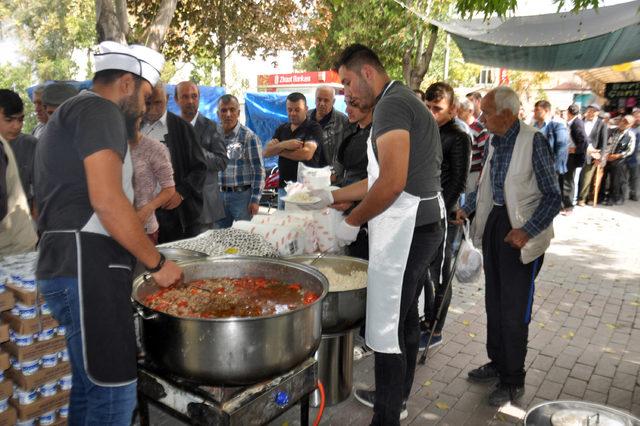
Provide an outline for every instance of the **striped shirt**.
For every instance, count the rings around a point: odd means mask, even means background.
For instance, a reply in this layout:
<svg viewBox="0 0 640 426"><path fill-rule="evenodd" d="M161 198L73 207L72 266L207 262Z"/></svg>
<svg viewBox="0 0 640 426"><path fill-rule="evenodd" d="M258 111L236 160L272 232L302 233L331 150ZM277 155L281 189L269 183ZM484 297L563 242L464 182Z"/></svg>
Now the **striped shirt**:
<svg viewBox="0 0 640 426"><path fill-rule="evenodd" d="M472 157L470 167L470 173L476 172L480 172L482 168L482 164L485 148L486 141L488 140L490 135L486 128L476 119L469 127L472 134L472 144L471 151Z"/></svg>
<svg viewBox="0 0 640 426"><path fill-rule="evenodd" d="M538 235L552 223L559 210L561 198L554 163L554 156L546 139L540 132L535 132L533 139L533 151L532 155L533 169L538 186L542 196L538 205L531 217L522 228L531 237ZM493 202L498 205L505 205L504 190L504 184L513 152L517 136L520 130L520 122L516 121L504 136L493 135L491 141L494 151L491 160L491 181L493 196ZM476 204L477 190L468 196L463 210L468 214L475 210Z"/></svg>
<svg viewBox="0 0 640 426"><path fill-rule="evenodd" d="M251 186L251 203L259 203L264 184L265 176L262 154L262 145L259 137L247 127L238 123L229 133L224 133L224 142L229 160L225 170L219 172L219 183L221 187Z"/></svg>

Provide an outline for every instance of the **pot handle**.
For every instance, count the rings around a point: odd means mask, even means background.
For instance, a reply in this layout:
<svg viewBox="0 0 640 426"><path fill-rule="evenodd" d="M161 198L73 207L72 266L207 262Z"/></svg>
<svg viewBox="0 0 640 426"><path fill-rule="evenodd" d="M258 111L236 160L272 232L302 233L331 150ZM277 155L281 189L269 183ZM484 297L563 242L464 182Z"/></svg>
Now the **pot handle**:
<svg viewBox="0 0 640 426"><path fill-rule="evenodd" d="M153 320L158 318L158 314L157 313L149 314L145 314L143 308L137 304L135 308L138 316L145 320Z"/></svg>

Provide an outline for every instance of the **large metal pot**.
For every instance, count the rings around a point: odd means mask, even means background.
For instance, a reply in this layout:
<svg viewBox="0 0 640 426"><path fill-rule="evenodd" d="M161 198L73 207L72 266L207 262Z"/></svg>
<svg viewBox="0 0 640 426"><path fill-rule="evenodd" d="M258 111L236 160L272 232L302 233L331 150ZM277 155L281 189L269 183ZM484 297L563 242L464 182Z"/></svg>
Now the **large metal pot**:
<svg viewBox="0 0 640 426"><path fill-rule="evenodd" d="M168 371L185 378L204 383L220 385L240 385L253 383L279 375L290 370L311 356L318 348L321 338L321 307L328 290L328 282L324 276L311 267L281 260L258 257L230 257L226 258L210 258L182 263L186 281L207 278L236 278L252 276L298 283L305 288L321 295L315 302L292 311L274 315L252 318L234 318L204 319L182 318L152 310L143 305L143 300L158 289L152 281L145 281L143 277L138 277L133 283L133 297L142 318L141 327L142 341L146 355L150 360Z"/></svg>
<svg viewBox="0 0 640 426"><path fill-rule="evenodd" d="M364 288L347 291L332 291L329 288L329 292L322 305L322 328L323 334L334 334L343 332L354 328L361 324L365 317L366 311L366 287ZM312 267L316 268L327 267L333 269L336 273L347 274L354 270L367 272L369 262L355 257L326 255L319 258L313 255L300 255L287 258L290 261L303 264L309 264L313 261Z"/></svg>
<svg viewBox="0 0 640 426"><path fill-rule="evenodd" d="M579 401L552 401L539 404L531 408L527 413L524 420L524 426L560 426L573 425L577 424L587 426L640 426L640 419L634 417L627 413L602 405L589 402Z"/></svg>

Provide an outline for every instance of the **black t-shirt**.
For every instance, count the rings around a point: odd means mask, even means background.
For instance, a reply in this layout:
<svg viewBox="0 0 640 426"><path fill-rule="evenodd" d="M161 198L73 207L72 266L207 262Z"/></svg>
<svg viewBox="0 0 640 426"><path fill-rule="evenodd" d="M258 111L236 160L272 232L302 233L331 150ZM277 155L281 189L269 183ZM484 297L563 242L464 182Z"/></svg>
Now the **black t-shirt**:
<svg viewBox="0 0 640 426"><path fill-rule="evenodd" d="M37 144L35 164L35 195L39 213L38 228L40 233L57 230L79 230L83 228L94 212L90 202L83 160L87 157L99 151L107 149L113 150L124 160L127 149L127 136L124 115L116 104L92 92L84 92L60 106L50 118L45 131ZM39 259L37 269L37 277L43 279L64 276L77 276L75 242L72 234L45 234L39 244Z"/></svg>
<svg viewBox="0 0 640 426"><path fill-rule="evenodd" d="M367 127L361 128L356 125L352 131L344 140L339 148L337 159L343 167L343 173L340 186L346 186L361 180L367 178L367 167L368 163L367 152L367 142L371 128L371 123Z"/></svg>
<svg viewBox="0 0 640 426"><path fill-rule="evenodd" d="M286 123L278 127L275 132L273 138L279 141L283 141L295 139L305 142L310 141L314 141L317 147L311 160L302 162L306 165L312 167L321 167L326 165L322 153L322 149L320 145L323 138L322 128L317 122L307 119L292 132L290 123ZM299 161L292 160L279 156L278 161L279 172L280 176L279 181L279 187L283 189L288 181L297 181L297 173Z"/></svg>

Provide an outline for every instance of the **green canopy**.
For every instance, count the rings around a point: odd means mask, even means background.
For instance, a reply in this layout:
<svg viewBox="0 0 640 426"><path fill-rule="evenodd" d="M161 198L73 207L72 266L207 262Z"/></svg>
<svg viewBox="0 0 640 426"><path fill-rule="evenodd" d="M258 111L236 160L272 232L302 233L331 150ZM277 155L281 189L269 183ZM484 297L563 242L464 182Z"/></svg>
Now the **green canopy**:
<svg viewBox="0 0 640 426"><path fill-rule="evenodd" d="M569 12L502 19L497 18L466 20L453 20L446 23L435 21L431 22L449 33L460 49L466 62L495 67L536 71L556 71L586 69L608 66L640 59L640 1L636 1L573 13Z"/></svg>

